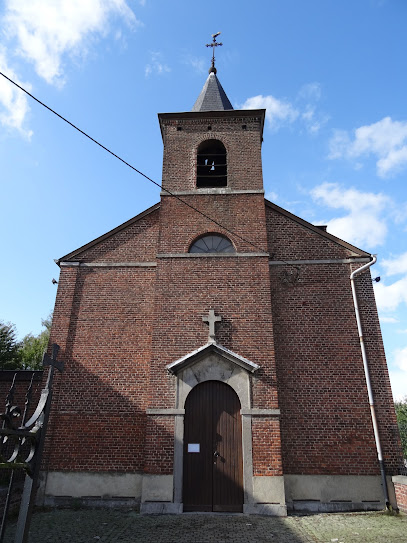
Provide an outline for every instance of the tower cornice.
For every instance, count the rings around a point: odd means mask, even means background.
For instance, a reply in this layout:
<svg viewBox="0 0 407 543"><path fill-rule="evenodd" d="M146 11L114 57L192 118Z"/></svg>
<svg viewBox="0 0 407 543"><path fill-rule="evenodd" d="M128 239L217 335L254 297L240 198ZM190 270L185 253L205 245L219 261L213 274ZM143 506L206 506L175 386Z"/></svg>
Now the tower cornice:
<svg viewBox="0 0 407 543"><path fill-rule="evenodd" d="M206 123L212 119L226 119L230 121L234 119L239 120L244 119L248 120L251 119L260 120L261 124L260 134L262 138L266 111L265 109L251 109L249 110L232 110L210 111L202 111L198 112L192 111L173 113L159 113L158 116L162 138L163 136L163 125L167 125L176 122L181 126L184 121L190 121L192 120L198 123Z"/></svg>

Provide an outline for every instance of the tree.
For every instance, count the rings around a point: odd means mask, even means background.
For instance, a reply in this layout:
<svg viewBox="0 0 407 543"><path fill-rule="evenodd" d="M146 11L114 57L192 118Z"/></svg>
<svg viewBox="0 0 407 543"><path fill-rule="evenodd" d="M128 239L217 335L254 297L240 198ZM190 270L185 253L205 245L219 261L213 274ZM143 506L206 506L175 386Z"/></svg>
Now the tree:
<svg viewBox="0 0 407 543"><path fill-rule="evenodd" d="M0 369L6 370L9 369L24 369L31 370L42 369L43 352L47 350L49 340L52 321L52 312L46 319L42 319L41 323L44 328L38 335L29 334L25 336L21 342L18 342L16 338L17 332L14 324L0 322Z"/></svg>
<svg viewBox="0 0 407 543"><path fill-rule="evenodd" d="M14 369L19 367L19 350L20 346L16 338L16 330L13 324L0 321L0 369Z"/></svg>
<svg viewBox="0 0 407 543"><path fill-rule="evenodd" d="M45 329L36 336L29 334L23 338L19 352L20 360L20 369L30 369L28 370L42 369L42 362L43 354L47 349L49 340L52 321L52 313L47 319L43 319L41 322Z"/></svg>
<svg viewBox="0 0 407 543"><path fill-rule="evenodd" d="M399 428L402 445L404 459L407 460L407 396L405 396L403 400L395 402L395 408L397 420Z"/></svg>

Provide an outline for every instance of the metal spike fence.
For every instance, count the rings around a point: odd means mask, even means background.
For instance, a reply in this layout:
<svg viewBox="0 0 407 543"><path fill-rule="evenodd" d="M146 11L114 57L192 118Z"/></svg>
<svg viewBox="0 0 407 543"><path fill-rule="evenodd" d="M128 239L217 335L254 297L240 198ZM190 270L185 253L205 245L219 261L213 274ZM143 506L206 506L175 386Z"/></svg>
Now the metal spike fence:
<svg viewBox="0 0 407 543"><path fill-rule="evenodd" d="M57 360L59 348L58 344L52 344L52 357L44 353L43 366L48 366L47 380L36 407L32 415L28 417L31 411L30 406L32 400L34 371L25 394L24 407L15 405L15 399L18 372L15 373L6 400L5 410L0 416L2 423L0 431L0 479L2 483L8 482L7 493L5 497L0 529L0 543L4 541L5 530L10 508L23 486L16 529L14 543L27 543L31 519L37 488L45 437L50 411L52 396L52 387L55 369L63 372L63 362Z"/></svg>

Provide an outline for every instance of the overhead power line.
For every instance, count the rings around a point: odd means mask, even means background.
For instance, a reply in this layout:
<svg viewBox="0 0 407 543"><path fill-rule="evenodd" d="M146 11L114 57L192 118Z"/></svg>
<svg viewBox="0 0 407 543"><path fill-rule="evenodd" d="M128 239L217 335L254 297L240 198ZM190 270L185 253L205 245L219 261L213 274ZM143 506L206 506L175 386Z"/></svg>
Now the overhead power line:
<svg viewBox="0 0 407 543"><path fill-rule="evenodd" d="M262 248L233 231L223 225L194 206L190 204L155 181L109 149L67 119L40 100L20 85L0 71L0 75L2 76L42 106L68 124L84 136L119 160L127 166L171 196L175 198L183 204L207 219L229 233L247 243L261 252L266 252Z"/></svg>

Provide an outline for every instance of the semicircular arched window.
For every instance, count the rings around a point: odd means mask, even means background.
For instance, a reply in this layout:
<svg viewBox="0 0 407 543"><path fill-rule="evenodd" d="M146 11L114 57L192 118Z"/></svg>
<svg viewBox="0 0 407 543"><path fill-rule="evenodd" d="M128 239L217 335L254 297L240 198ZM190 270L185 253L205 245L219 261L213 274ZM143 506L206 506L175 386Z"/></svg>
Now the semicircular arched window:
<svg viewBox="0 0 407 543"><path fill-rule="evenodd" d="M189 249L189 253L235 253L235 249L233 245L227 237L217 234L210 234L202 236L193 242Z"/></svg>
<svg viewBox="0 0 407 543"><path fill-rule="evenodd" d="M197 153L197 188L214 188L227 186L227 172L226 149L222 142L214 139L206 140L199 145Z"/></svg>

